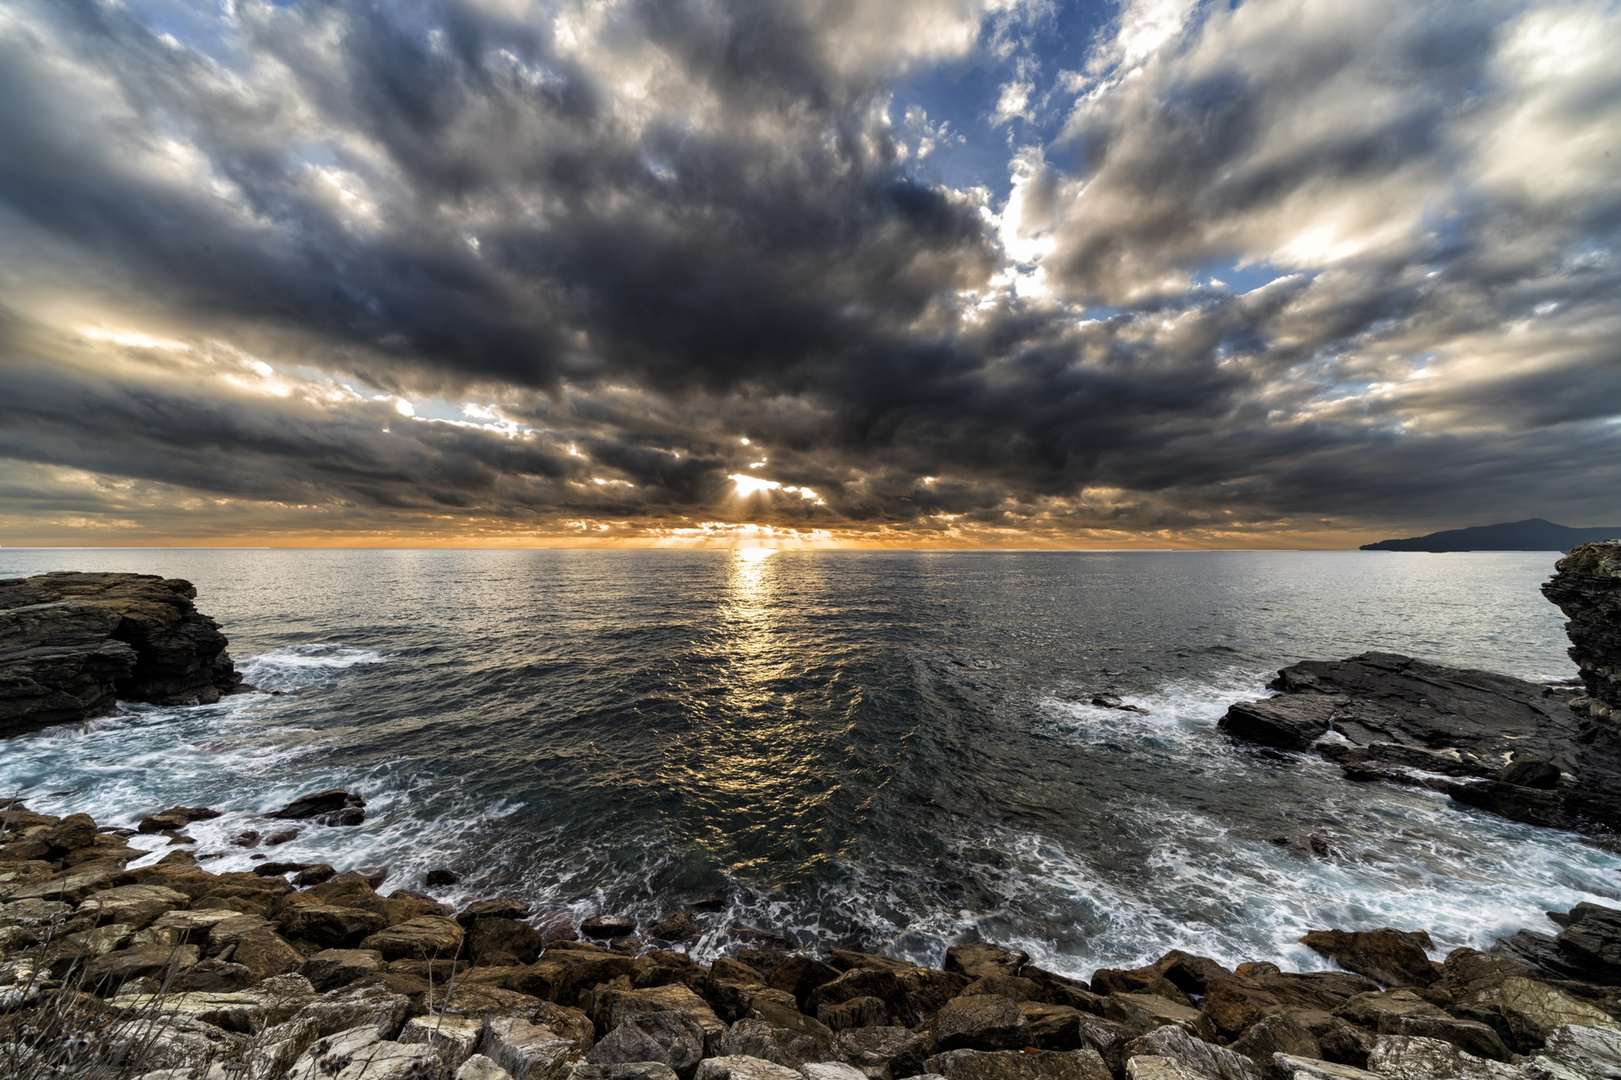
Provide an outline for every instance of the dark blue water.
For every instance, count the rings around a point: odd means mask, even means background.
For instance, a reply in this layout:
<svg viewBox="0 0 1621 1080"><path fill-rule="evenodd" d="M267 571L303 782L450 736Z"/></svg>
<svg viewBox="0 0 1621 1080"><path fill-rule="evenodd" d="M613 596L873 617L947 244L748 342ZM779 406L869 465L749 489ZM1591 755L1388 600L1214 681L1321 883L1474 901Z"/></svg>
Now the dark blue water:
<svg viewBox="0 0 1621 1080"><path fill-rule="evenodd" d="M1133 964L1178 945L1221 958L1320 963L1294 942L1309 927L1391 925L1429 929L1443 949L1539 922L1541 910L1618 895L1620 861L1567 835L1506 823L1418 790L1348 784L1320 761L1262 755L1219 737L1214 724L1231 701L1259 694L1278 665L1378 648L1541 679L1571 676L1559 614L1536 591L1553 566L1551 554L1237 553L781 553L762 559L729 552L94 550L0 550L0 575L66 568L144 570L193 580L251 682L299 694L240 697L194 710L136 707L120 718L3 743L0 788L25 792L39 808L125 822L175 802L230 811L192 829L212 868L246 867L249 853L223 843L255 813L315 787L345 785L369 799L368 823L356 829L309 828L275 858L390 867L393 886L417 887L426 868L449 865L465 877L445 898L507 893L580 916L605 909L651 918L695 900L722 897L699 950L727 949L734 924L773 930L806 945L850 944L937 961L946 943L977 937L1016 942L1060 971ZM1070 701L1104 689L1149 710L1141 716ZM1321 859L1272 840L1323 836L1338 853Z"/></svg>

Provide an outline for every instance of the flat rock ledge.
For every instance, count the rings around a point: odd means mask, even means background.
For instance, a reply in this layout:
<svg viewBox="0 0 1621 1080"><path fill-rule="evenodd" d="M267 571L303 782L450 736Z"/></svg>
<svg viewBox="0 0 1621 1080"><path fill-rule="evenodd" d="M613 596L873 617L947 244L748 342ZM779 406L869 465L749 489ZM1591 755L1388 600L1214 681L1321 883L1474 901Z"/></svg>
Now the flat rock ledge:
<svg viewBox="0 0 1621 1080"><path fill-rule="evenodd" d="M1556 935L1524 930L1487 953L1459 948L1438 963L1422 930L1305 928L1301 940L1339 969L1288 973L1265 961L1228 966L1180 949L1143 968L1094 970L1089 981L1041 969L1020 949L982 941L949 947L939 968L842 948L818 955L782 946L744 947L706 963L664 944L661 927L687 932L704 905L639 921L605 913L590 924L620 934L609 946L576 940L585 925L534 914L522 898L490 897L455 909L410 889L379 893L385 871L348 871L302 889L278 873L210 873L184 850L133 871L123 835L79 814L56 818L12 800L0 807L0 1075L30 1079L94 1076L153 1080L903 1080L1594 1080L1621 1076L1621 911L1588 904L1553 916Z"/></svg>
<svg viewBox="0 0 1621 1080"><path fill-rule="evenodd" d="M194 608L195 588L187 581L142 574L57 572L20 579L0 579L0 737L57 723L75 722L111 712L117 699L173 705L214 703L242 683L226 650L228 642L215 621Z"/></svg>
<svg viewBox="0 0 1621 1080"><path fill-rule="evenodd" d="M1313 752L1340 764L1349 780L1380 780L1425 786L1448 793L1455 800L1523 822L1596 834L1621 831L1621 735L1611 722L1571 708L1574 691L1482 671L1450 668L1391 653L1370 652L1339 661L1309 661L1282 668L1271 685L1279 696L1232 705L1217 726L1233 738L1280 750Z"/></svg>

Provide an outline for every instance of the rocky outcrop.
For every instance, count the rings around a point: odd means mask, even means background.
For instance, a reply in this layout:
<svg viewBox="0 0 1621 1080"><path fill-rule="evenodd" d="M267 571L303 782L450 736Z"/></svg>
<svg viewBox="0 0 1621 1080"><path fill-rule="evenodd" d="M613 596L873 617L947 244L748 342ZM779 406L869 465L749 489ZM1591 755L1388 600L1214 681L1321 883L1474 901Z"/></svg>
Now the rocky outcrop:
<svg viewBox="0 0 1621 1080"><path fill-rule="evenodd" d="M0 580L0 736L54 723L78 721L112 711L116 699L169 704L212 703L241 684L217 623L194 608L195 588L187 581L140 574L55 572L22 579Z"/></svg>
<svg viewBox="0 0 1621 1080"><path fill-rule="evenodd" d="M1448 792L1455 800L1528 823L1591 832L1621 830L1621 731L1573 710L1563 690L1489 672L1443 667L1396 654L1369 652L1341 661L1309 661L1283 668L1271 685L1279 696L1231 706L1218 728L1234 738L1282 750L1314 752L1339 763L1349 779L1417 784Z"/></svg>
<svg viewBox="0 0 1621 1080"><path fill-rule="evenodd" d="M1567 615L1566 631L1572 643L1569 653L1578 666L1587 694L1571 702L1572 708L1598 719L1621 720L1621 541L1614 540L1577 547L1556 563L1556 575L1542 587L1544 595Z"/></svg>

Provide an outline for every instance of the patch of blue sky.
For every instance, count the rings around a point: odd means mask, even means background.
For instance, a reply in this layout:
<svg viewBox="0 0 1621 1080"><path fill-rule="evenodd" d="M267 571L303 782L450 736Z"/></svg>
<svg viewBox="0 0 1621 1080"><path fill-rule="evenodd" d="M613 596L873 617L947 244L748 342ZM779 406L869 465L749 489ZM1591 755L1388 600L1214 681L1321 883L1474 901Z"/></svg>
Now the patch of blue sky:
<svg viewBox="0 0 1621 1080"><path fill-rule="evenodd" d="M221 3L200 3L195 0L125 0L124 7L157 35L167 35L187 48L204 54L221 64L233 64L240 58L231 21L224 16Z"/></svg>
<svg viewBox="0 0 1621 1080"><path fill-rule="evenodd" d="M922 71L894 87L895 116L903 116L908 106L921 106L934 126L945 122L963 141L941 145L917 167L920 173L956 188L983 186L1001 200L1011 189L1009 161L1021 147L1042 146L1053 164L1070 170L1077 165L1063 148L1052 145L1069 114L1075 96L1065 88L1064 72L1082 71L1099 34L1118 14L1118 5L1107 0L1055 0L1000 24L994 17L983 26L978 47L967 57ZM1005 87L1022 82L1030 85L1026 106L1019 117L997 118Z"/></svg>
<svg viewBox="0 0 1621 1080"><path fill-rule="evenodd" d="M1207 261L1194 269L1191 276L1196 286L1222 288L1236 295L1252 291L1290 274L1269 261L1251 262L1239 259L1224 258Z"/></svg>

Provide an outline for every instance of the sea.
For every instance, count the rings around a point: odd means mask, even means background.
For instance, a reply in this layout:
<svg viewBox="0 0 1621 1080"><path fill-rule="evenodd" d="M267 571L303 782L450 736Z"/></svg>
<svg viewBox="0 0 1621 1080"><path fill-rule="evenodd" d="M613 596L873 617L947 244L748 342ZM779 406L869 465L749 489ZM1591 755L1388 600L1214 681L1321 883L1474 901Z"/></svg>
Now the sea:
<svg viewBox="0 0 1621 1080"><path fill-rule="evenodd" d="M1327 762L1233 743L1216 730L1230 703L1262 696L1281 665L1380 650L1551 682L1574 677L1559 612L1539 594L1557 553L484 550L0 549L0 577L62 569L146 571L195 582L199 608L221 622L242 675L262 691L192 708L123 705L118 715L0 741L0 790L48 813L86 812L117 826L178 803L223 812L188 829L204 867L247 870L259 859L387 869L384 889L421 889L428 869L449 868L462 880L432 893L448 903L505 895L530 901L539 917L626 914L645 924L694 904L704 933L687 947L703 958L757 943L760 930L808 950L850 946L939 965L948 944L984 939L1021 947L1046 968L1074 975L1150 962L1171 948L1308 970L1328 965L1297 940L1314 927L1427 929L1437 956L1527 927L1551 932L1545 911L1621 899L1621 857L1576 835L1507 822L1423 789L1348 782ZM230 842L294 796L336 786L364 796L367 820L357 827L306 826L291 843L250 849ZM1143 712L1093 706L1107 692ZM169 838L137 837L159 859Z"/></svg>

